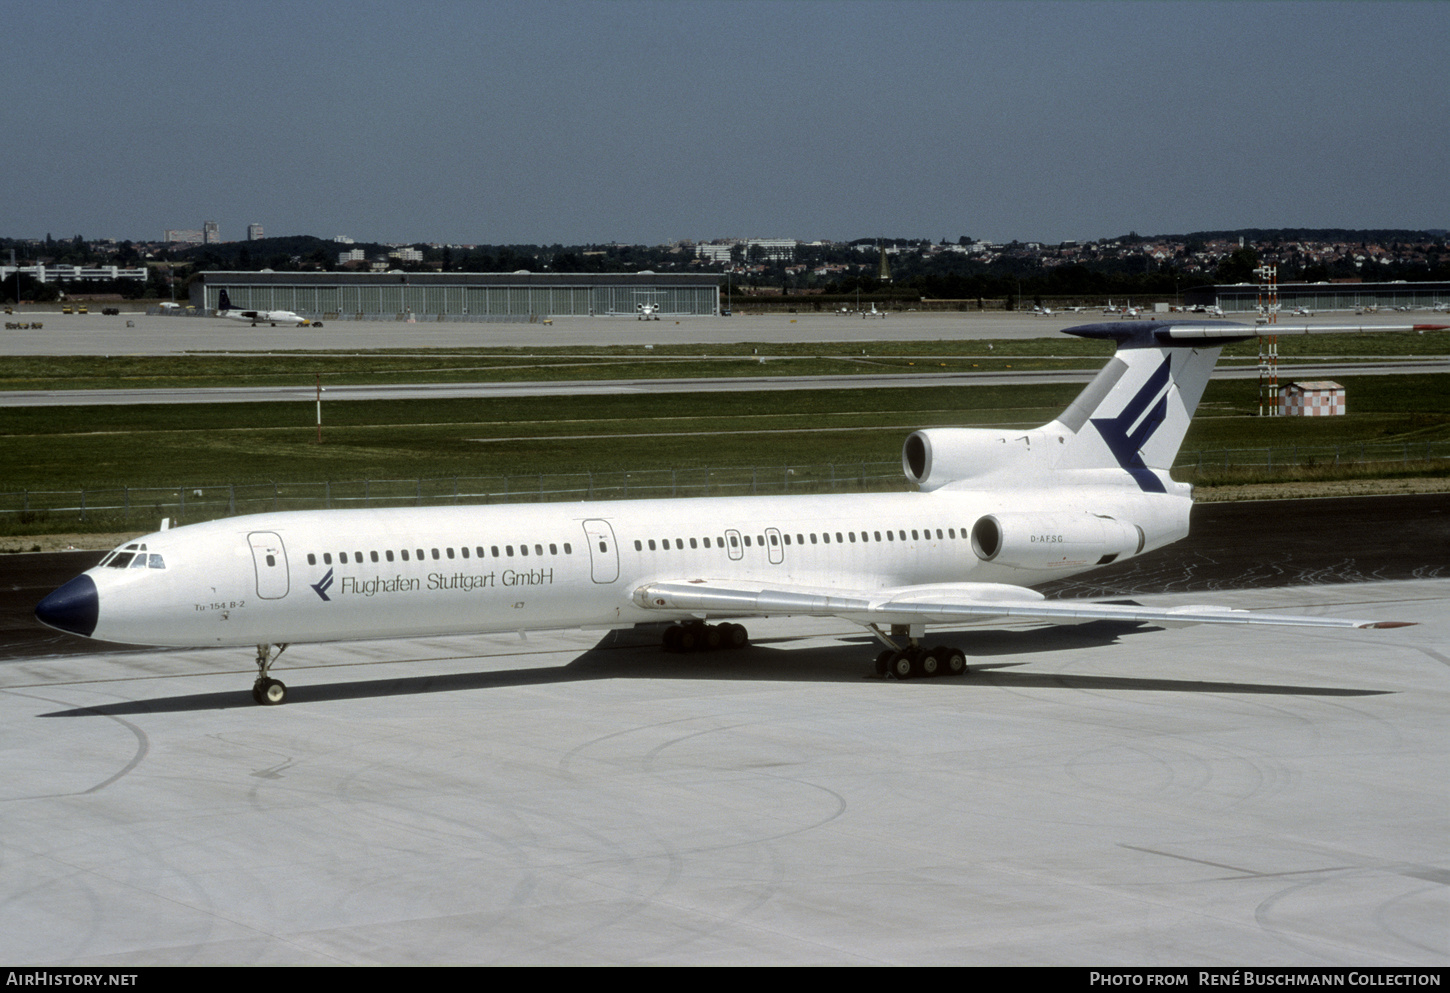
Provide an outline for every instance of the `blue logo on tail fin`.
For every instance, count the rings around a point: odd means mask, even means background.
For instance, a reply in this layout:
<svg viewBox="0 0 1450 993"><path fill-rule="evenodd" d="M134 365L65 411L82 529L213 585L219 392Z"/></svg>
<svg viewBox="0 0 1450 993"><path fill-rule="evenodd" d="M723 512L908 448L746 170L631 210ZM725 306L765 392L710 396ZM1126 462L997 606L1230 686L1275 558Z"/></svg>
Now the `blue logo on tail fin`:
<svg viewBox="0 0 1450 993"><path fill-rule="evenodd" d="M1091 419L1119 465L1135 479L1143 491L1163 493L1167 490L1160 478L1145 465L1140 451L1167 417L1167 399L1165 391L1171 377L1171 357L1165 356L1163 362L1116 417Z"/></svg>

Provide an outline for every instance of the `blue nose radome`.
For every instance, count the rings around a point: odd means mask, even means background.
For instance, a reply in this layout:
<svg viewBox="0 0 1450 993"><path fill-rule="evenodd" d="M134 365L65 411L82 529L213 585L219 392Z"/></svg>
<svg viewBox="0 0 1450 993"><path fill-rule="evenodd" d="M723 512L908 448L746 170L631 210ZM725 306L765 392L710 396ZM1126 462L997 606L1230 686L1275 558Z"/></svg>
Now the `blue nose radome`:
<svg viewBox="0 0 1450 993"><path fill-rule="evenodd" d="M98 618L98 597L95 582L87 575L81 575L69 581L44 598L37 606L35 612L37 618L45 625L66 632L89 637L95 629Z"/></svg>

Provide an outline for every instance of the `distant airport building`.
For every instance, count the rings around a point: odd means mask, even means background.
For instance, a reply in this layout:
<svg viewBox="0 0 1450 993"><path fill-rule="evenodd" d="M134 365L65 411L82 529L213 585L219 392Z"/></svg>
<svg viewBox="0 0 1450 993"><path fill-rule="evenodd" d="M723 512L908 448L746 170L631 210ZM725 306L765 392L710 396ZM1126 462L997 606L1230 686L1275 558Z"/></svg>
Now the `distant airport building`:
<svg viewBox="0 0 1450 993"><path fill-rule="evenodd" d="M590 315L635 315L642 304L654 305L660 316L719 315L721 276L706 274L613 273L605 274L537 273L423 273L394 271L383 273L341 272L202 272L191 284L190 305L206 310L217 309L220 292L225 288L234 309L289 310L305 316L364 317L391 319L407 313L463 320L502 317Z"/></svg>
<svg viewBox="0 0 1450 993"><path fill-rule="evenodd" d="M85 267L66 264L24 266L0 266L0 282L17 272L30 276L40 283L71 282L90 282L120 280L147 281L148 271L144 266L129 268L111 265L107 266Z"/></svg>
<svg viewBox="0 0 1450 993"><path fill-rule="evenodd" d="M1442 304L1450 304L1450 282L1356 282L1280 283L1277 288L1281 317L1301 307L1309 311L1351 311L1369 308L1390 309L1398 308L1429 309ZM1261 289L1257 284L1242 283L1196 287L1184 290L1184 306L1221 307L1225 314L1255 312L1259 306Z"/></svg>

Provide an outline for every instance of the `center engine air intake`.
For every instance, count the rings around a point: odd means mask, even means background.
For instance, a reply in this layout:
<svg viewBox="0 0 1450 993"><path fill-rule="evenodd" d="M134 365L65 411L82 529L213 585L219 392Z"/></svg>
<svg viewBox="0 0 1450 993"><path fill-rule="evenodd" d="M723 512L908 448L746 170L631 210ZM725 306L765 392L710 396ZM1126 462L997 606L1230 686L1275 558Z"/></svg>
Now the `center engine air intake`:
<svg viewBox="0 0 1450 993"><path fill-rule="evenodd" d="M974 478L1008 468L1020 469L1036 458L1039 465L1046 465L1043 448L1048 444L1048 435L1041 430L1006 432L992 429L970 428L933 428L914 431L905 441L902 453L903 470L908 479L925 491L933 490L949 483Z"/></svg>
<svg viewBox="0 0 1450 993"><path fill-rule="evenodd" d="M984 515L971 529L972 549L981 561L1022 569L1078 568L1106 564L1121 556L1139 554L1146 544L1146 536L1141 527L1126 524L1111 517L1088 514L1005 514Z"/></svg>

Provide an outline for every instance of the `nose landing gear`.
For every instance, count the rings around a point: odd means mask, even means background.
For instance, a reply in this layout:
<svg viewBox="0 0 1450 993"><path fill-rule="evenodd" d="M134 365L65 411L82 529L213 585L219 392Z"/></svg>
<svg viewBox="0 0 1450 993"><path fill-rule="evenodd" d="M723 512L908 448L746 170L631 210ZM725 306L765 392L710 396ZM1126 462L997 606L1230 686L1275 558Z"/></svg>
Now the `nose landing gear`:
<svg viewBox="0 0 1450 993"><path fill-rule="evenodd" d="M285 684L278 680L270 678L268 674L270 667L288 646L284 644L279 645L275 654L272 653L272 644L258 644L256 662L259 674L252 688L252 697L255 703L266 705L277 705L285 702L287 690Z"/></svg>

